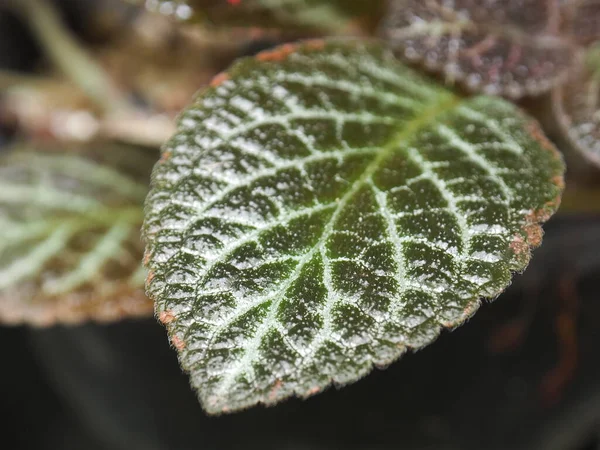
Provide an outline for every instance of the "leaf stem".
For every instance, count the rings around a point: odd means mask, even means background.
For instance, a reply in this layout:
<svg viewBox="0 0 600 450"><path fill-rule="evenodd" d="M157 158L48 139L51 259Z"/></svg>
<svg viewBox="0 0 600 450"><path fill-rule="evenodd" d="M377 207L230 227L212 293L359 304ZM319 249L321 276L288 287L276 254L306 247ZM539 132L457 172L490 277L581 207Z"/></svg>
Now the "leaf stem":
<svg viewBox="0 0 600 450"><path fill-rule="evenodd" d="M47 79L39 76L28 74L18 72L9 70L0 70L0 91L8 89L14 86L23 85L30 85L41 84L47 81Z"/></svg>
<svg viewBox="0 0 600 450"><path fill-rule="evenodd" d="M586 62L590 70L594 75L595 77L600 79L600 41L591 47L588 51L586 57Z"/></svg>

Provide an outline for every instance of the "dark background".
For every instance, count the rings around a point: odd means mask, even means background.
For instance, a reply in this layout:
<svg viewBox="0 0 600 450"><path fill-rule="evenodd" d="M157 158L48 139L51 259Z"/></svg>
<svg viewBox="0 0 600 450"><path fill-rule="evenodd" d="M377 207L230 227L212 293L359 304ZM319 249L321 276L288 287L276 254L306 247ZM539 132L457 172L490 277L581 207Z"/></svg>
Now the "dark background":
<svg viewBox="0 0 600 450"><path fill-rule="evenodd" d="M95 325L42 329L0 327L0 449L129 449L327 449L465 449L600 450L600 217L560 216L548 223L545 244L535 252L532 264L524 275L516 276L514 285L494 303L486 303L469 323L452 332L445 332L433 346L406 356L383 372L378 370L359 382L340 390L332 389L307 401L292 400L270 409L260 407L237 414L210 419L203 413L178 366L174 352L169 347L164 329L153 320L129 321L109 326ZM0 68L29 71L39 66L40 51L25 26L3 8L0 0ZM564 386L549 392L545 380L560 361L567 353L579 356L575 372ZM59 2L73 29L86 39L85 22L93 2L65 0ZM577 342L569 344L556 333L556 319L563 314L576 325ZM527 322L525 335L511 346L509 335L499 333L499 328L517 318ZM1 129L0 148L10 141L11 130Z"/></svg>

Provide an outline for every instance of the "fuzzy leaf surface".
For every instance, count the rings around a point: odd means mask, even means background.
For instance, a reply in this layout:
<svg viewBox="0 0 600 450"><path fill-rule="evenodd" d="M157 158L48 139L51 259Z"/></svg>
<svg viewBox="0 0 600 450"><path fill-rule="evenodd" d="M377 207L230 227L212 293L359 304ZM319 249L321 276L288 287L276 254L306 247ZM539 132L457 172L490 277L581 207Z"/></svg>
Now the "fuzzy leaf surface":
<svg viewBox="0 0 600 450"><path fill-rule="evenodd" d="M7 323L27 323L40 326L58 323L73 323L92 319L102 321L116 320L129 316L152 315L152 304L145 296L143 288L145 272L140 263L142 252L139 230L142 222L143 200L147 192L147 173L143 180L133 178L128 174L83 156L65 153L16 151L0 158L0 321ZM139 167L141 162L139 158L134 162Z"/></svg>
<svg viewBox="0 0 600 450"><path fill-rule="evenodd" d="M261 404L272 404L291 396L309 397L331 384L349 384L370 372L374 366L386 366L410 348L420 348L432 342L443 327L456 327L476 311L482 297L494 298L511 282L511 272L524 269L530 258L530 247L541 243L541 223L556 210L562 188L563 161L539 131L538 125L504 100L488 97L462 98L406 68L378 44L336 41L313 41L296 45L290 44L235 64L227 74L219 75L181 116L175 136L165 146L162 161L155 167L151 191L146 202L145 235L149 274L147 292L151 296L205 409L214 414Z"/></svg>
<svg viewBox="0 0 600 450"><path fill-rule="evenodd" d="M456 82L469 91L518 98L527 95L537 95L564 81L571 65L578 55L569 38L560 34L561 10L559 1L533 0L458 0L451 2L443 0L390 0L386 20L382 28L382 34L400 57L412 63L417 63L434 72L442 74L448 82Z"/></svg>

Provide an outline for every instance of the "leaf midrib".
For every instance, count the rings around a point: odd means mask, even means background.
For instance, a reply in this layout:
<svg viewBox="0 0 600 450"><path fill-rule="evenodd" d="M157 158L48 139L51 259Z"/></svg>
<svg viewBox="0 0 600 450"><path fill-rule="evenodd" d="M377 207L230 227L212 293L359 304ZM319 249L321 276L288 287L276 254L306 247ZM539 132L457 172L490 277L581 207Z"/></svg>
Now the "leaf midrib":
<svg viewBox="0 0 600 450"><path fill-rule="evenodd" d="M238 376L250 367L249 363L254 360L264 336L271 327L283 295L289 289L300 274L306 264L311 261L317 252L324 252L325 245L330 236L339 217L348 203L360 189L375 173L386 159L398 149L399 145L420 129L432 122L438 117L457 106L463 100L452 93L443 94L442 100L438 101L433 105L423 108L422 112L412 119L397 133L391 137L389 143L384 146L374 159L365 169L361 176L353 183L351 188L339 199L338 204L324 228L321 238L302 258L291 275L278 291L264 300L263 304L271 301L268 312L258 329L250 345L246 349L245 355L232 368L228 369L227 373L216 392L218 398L223 398L222 394L228 391ZM327 323L330 319L329 312L333 306L335 299L329 294L325 307L323 331L328 329ZM321 331L311 344L311 353L314 353L323 339L326 332ZM327 263L323 261L324 271L327 272ZM302 355L304 361L310 355Z"/></svg>

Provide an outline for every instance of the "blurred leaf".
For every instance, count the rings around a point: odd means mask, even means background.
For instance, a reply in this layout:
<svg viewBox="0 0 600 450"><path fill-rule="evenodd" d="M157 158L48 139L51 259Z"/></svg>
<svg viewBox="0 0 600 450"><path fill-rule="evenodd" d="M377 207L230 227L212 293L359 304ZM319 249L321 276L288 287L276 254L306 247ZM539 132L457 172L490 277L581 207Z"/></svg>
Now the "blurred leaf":
<svg viewBox="0 0 600 450"><path fill-rule="evenodd" d="M7 323L28 323L36 325L49 325L57 322L72 323L90 319L105 321L120 319L128 316L151 315L152 303L144 296L143 287L145 273L140 264L142 250L139 233L143 212L142 203L147 191L147 177L150 165L139 154L132 162L117 150L103 149L106 160L110 151L117 152L111 160L119 169L74 153L34 152L19 150L0 158L0 321ZM130 172L124 172L127 163Z"/></svg>
<svg viewBox="0 0 600 450"><path fill-rule="evenodd" d="M568 83L555 89L552 95L553 112L559 125L559 130L569 149L573 149L581 155L588 161L600 168L600 42L588 51L587 64L582 66L580 70L576 72Z"/></svg>
<svg viewBox="0 0 600 450"><path fill-rule="evenodd" d="M272 404L293 395L308 397L330 385L354 382L377 366L386 366L410 348L420 348L432 342L443 327L456 327L477 310L481 297L495 298L511 281L511 271L524 270L530 258L530 248L541 244L541 226L559 205L564 167L560 156L539 130L537 123L503 100L489 97L461 98L404 67L380 45L345 41L311 41L295 46L289 44L235 64L229 73L220 75L180 118L177 134L165 146L162 161L154 170L152 188L146 203L145 234L149 272L147 291L156 301L160 319L165 325L206 411L214 414L261 404Z"/></svg>
<svg viewBox="0 0 600 450"><path fill-rule="evenodd" d="M568 14L571 16L570 24L571 32L578 42L584 44L588 44L596 40L600 40L600 0L568 0L566 6Z"/></svg>
<svg viewBox="0 0 600 450"><path fill-rule="evenodd" d="M202 19L216 25L229 25L249 27L254 26L272 28L288 27L316 29L331 32L338 32L347 29L352 18L377 15L383 5L383 0L150 0L145 3L150 9L183 19Z"/></svg>
<svg viewBox="0 0 600 450"><path fill-rule="evenodd" d="M536 0L458 0L451 2L440 0L391 0L386 20L382 28L382 34L400 57L410 62L419 63L429 70L443 74L448 82L457 82L469 91L518 98L527 95L539 95L565 80L569 69L579 55L568 37L560 35L560 10L558 1Z"/></svg>

